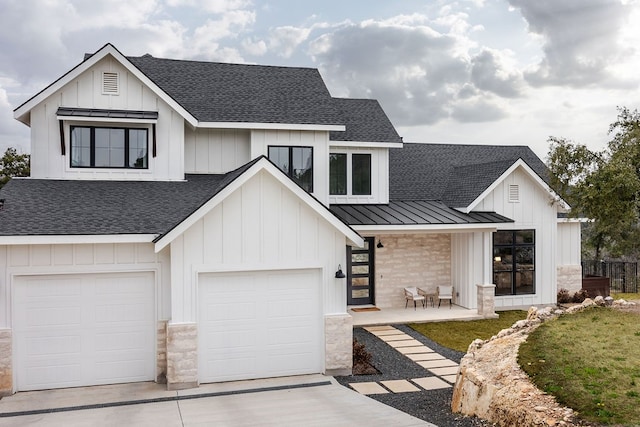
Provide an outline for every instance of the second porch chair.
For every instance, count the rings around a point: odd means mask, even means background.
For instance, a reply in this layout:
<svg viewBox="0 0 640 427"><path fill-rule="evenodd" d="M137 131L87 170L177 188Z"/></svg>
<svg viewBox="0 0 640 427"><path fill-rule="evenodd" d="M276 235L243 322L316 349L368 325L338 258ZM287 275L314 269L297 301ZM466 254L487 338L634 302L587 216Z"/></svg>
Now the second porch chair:
<svg viewBox="0 0 640 427"><path fill-rule="evenodd" d="M404 290L406 302L405 305L405 309L407 308L408 304L409 301L413 301L414 305L414 309L415 311L417 306L416 302L421 300L424 309L425 307L425 298L423 295L419 295L417 287L405 287Z"/></svg>
<svg viewBox="0 0 640 427"><path fill-rule="evenodd" d="M438 286L437 289L437 297L439 301L438 306L439 309L442 300L449 300L450 305L450 309L451 308L453 296L453 286Z"/></svg>

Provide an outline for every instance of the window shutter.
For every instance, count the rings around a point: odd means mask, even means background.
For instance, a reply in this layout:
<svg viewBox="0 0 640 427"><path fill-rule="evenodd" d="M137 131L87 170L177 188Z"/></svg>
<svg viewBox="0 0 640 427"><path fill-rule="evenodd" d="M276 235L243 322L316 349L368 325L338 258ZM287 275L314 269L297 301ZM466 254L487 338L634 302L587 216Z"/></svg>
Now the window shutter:
<svg viewBox="0 0 640 427"><path fill-rule="evenodd" d="M509 202L519 202L520 198L519 197L519 185L509 185Z"/></svg>
<svg viewBox="0 0 640 427"><path fill-rule="evenodd" d="M103 72L102 77L103 77L102 81L103 85L102 92L107 95L119 95L119 77L118 73L112 72Z"/></svg>

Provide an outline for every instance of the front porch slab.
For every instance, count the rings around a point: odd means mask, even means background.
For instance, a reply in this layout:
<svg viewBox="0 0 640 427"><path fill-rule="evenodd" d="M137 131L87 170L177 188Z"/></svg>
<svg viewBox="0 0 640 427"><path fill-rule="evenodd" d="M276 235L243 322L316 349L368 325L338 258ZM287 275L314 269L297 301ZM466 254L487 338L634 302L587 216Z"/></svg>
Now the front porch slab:
<svg viewBox="0 0 640 427"><path fill-rule="evenodd" d="M353 326L365 326L374 327L378 325L384 325L446 321L457 320L475 320L484 319L484 316L478 314L476 309L468 309L454 305L451 308L443 306L439 308L430 308L414 311L413 309L395 308L381 308L379 311L355 312L349 308L348 312L353 318ZM392 336L398 333L392 330L384 329L380 331Z"/></svg>

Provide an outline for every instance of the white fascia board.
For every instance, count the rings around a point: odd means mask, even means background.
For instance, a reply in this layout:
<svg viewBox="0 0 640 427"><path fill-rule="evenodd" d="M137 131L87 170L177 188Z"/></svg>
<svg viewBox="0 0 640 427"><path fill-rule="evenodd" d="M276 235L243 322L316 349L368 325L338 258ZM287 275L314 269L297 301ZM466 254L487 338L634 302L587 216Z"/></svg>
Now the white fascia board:
<svg viewBox="0 0 640 427"><path fill-rule="evenodd" d="M582 223L593 222L593 220L589 218L584 218L580 217L582 218L557 218L557 223Z"/></svg>
<svg viewBox="0 0 640 427"><path fill-rule="evenodd" d="M544 180L520 158L517 160L496 180L467 207L457 209L465 213L469 213L490 193L504 180L519 167L522 167L539 186L553 197L565 209L571 209L567 202L562 199L555 191L550 188Z"/></svg>
<svg viewBox="0 0 640 427"><path fill-rule="evenodd" d="M381 142L373 142L351 141L336 141L330 140L329 144L331 148L347 148L351 147L358 148L403 148L403 143Z"/></svg>
<svg viewBox="0 0 640 427"><path fill-rule="evenodd" d="M143 82L147 87L185 119L189 123L193 126L196 126L197 120L179 104L137 68L111 44L107 44L86 60L79 64L43 90L23 104L14 111L14 118L28 125L30 121L25 118L34 107L59 90L108 55L112 56L137 78Z"/></svg>
<svg viewBox="0 0 640 427"><path fill-rule="evenodd" d="M277 123L261 123L239 122L198 122L195 127L207 129L244 129L277 130L290 130L313 131L346 131L346 125L332 125L310 124L299 124Z"/></svg>
<svg viewBox="0 0 640 427"><path fill-rule="evenodd" d="M360 235L352 228L342 222L324 205L292 181L278 168L265 158L262 158L253 165L173 229L161 238L155 244L155 253L159 252L194 224L202 218L227 197L242 186L250 179L262 170L266 170L275 178L304 201L317 213L330 223L343 234L354 245L360 247L364 246L364 241Z"/></svg>
<svg viewBox="0 0 640 427"><path fill-rule="evenodd" d="M71 116L57 115L57 120L61 121L78 122L94 122L117 123L129 123L133 124L148 123L150 124L159 122L157 119L132 119L122 118L100 117L78 116Z"/></svg>
<svg viewBox="0 0 640 427"><path fill-rule="evenodd" d="M427 224L405 225L354 225L351 227L362 234L368 235L372 234L392 234L436 232L441 233L449 232L453 233L462 232L489 231L496 231L500 224L490 223L492 224Z"/></svg>
<svg viewBox="0 0 640 427"><path fill-rule="evenodd" d="M113 243L150 243L158 236L155 234L119 234L115 235L40 235L18 236L0 236L0 245L28 245L51 244L90 244Z"/></svg>

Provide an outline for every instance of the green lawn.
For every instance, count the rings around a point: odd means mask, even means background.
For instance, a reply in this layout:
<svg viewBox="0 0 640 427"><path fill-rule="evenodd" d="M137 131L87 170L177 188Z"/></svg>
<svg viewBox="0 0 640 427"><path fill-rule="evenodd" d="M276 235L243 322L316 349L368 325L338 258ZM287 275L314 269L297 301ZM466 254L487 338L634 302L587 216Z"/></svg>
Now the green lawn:
<svg viewBox="0 0 640 427"><path fill-rule="evenodd" d="M508 328L518 321L526 318L527 312L525 311L515 310L498 312L500 318L494 319L467 321L458 321L438 322L411 324L409 326L423 335L444 346L462 352L466 352L470 343L477 338L485 340L498 333L500 330Z"/></svg>
<svg viewBox="0 0 640 427"><path fill-rule="evenodd" d="M526 342L521 345L519 353L519 363L540 389L556 396L560 403L574 409L586 420L606 424L638 425L640 418L640 315L607 308L593 308L573 315L569 315L544 323L531 334Z"/></svg>

